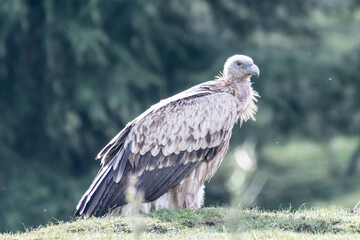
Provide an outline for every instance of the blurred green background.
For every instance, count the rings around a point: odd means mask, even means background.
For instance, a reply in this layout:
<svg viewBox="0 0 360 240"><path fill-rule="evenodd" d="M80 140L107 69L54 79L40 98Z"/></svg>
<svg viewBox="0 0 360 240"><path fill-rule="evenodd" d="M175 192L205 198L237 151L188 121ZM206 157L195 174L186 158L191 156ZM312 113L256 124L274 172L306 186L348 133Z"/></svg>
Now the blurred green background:
<svg viewBox="0 0 360 240"><path fill-rule="evenodd" d="M260 79L254 79L254 87L261 95L257 121L234 127L231 147L220 169L207 186L206 206L238 203L268 209L287 207L314 206L336 204L353 208L360 199L359 155L360 151L360 2L353 0L243 0L176 0L115 0L64 1L46 0L0 0L0 231L23 231L25 226L33 226L70 218L80 197L90 184L100 165L94 158L97 153L124 125L153 104L193 85L212 79L221 69L227 57L234 54L245 54L252 57L261 70Z"/></svg>

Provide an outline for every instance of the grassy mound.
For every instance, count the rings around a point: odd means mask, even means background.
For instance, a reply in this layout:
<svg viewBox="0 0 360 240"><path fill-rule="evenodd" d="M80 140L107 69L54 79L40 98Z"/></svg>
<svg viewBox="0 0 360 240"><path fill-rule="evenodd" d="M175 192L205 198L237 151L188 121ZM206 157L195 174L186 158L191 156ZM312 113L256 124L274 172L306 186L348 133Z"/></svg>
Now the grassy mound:
<svg viewBox="0 0 360 240"><path fill-rule="evenodd" d="M116 215L111 215L101 218L97 218L52 224L34 229L27 229L22 233L8 233L0 235L0 239L360 239L360 213L337 207L316 209L306 209L294 211L290 209L269 212L253 209L207 208L194 211L188 210L179 210L175 211L167 210L157 211L147 215L122 216Z"/></svg>

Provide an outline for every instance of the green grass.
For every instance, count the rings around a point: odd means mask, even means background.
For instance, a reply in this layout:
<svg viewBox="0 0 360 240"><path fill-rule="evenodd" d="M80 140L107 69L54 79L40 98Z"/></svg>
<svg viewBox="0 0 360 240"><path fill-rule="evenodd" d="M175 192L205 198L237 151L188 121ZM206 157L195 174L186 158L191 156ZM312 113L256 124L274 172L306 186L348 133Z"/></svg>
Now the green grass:
<svg viewBox="0 0 360 240"><path fill-rule="evenodd" d="M165 210L154 212L148 215L127 216L111 215L101 218L97 218L52 224L34 229L28 229L23 233L8 233L0 235L0 239L126 239L249 239L359 239L360 233L360 213L347 209L336 207L329 208L305 209L295 211L288 209L277 211L263 211L255 209L206 208L194 211L188 210L179 210L175 211Z"/></svg>

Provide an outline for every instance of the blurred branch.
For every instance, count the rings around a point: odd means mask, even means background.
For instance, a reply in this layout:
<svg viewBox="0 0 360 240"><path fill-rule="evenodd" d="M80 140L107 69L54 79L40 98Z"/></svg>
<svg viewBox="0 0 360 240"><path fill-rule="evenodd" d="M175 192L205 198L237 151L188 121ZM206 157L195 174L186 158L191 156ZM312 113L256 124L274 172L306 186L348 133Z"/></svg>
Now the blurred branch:
<svg viewBox="0 0 360 240"><path fill-rule="evenodd" d="M360 141L359 141L357 146L350 158L348 162L348 164L345 171L345 175L348 176L352 176L356 173L357 167L357 165L360 159Z"/></svg>

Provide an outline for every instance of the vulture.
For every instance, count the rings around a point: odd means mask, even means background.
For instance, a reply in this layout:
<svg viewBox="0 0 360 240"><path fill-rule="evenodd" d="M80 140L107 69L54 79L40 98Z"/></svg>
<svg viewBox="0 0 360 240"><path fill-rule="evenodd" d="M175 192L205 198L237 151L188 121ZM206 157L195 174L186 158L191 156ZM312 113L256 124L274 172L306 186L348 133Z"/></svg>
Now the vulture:
<svg viewBox="0 0 360 240"><path fill-rule="evenodd" d="M122 214L131 209L131 203L128 203L127 192L133 178L136 199L142 202L140 209L146 212L150 210L151 202L155 202L155 208L176 208L197 209L203 205L204 197L204 183L212 177L220 165L228 149L233 127L238 120L240 124L250 119L255 120L255 114L257 110L256 102L259 95L252 87L251 76L259 76L259 69L250 57L242 55L233 55L226 60L223 70L214 80L202 83L157 103L126 125L99 153L96 158L101 160L101 168L88 189L83 195L76 208L75 217L85 218L102 216L110 212L121 210Z"/></svg>

